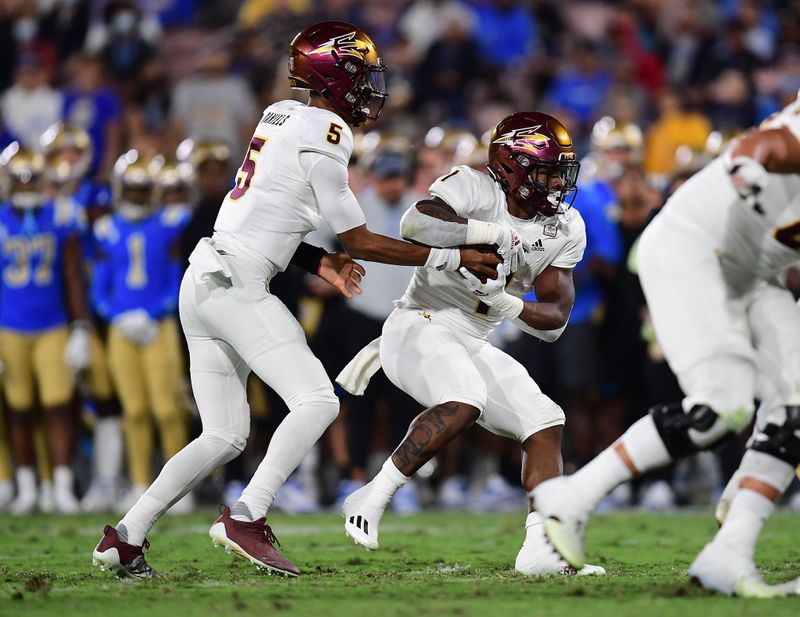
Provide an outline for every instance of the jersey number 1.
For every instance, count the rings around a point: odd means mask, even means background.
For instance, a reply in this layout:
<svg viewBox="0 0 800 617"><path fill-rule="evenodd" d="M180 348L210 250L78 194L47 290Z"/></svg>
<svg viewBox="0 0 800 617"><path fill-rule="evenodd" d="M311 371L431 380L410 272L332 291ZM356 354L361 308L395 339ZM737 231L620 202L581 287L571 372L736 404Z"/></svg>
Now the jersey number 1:
<svg viewBox="0 0 800 617"><path fill-rule="evenodd" d="M267 139L259 136L254 136L251 140L247 154L236 176L235 187L231 190L230 195L231 200L236 201L245 195L250 186L254 174L256 169L256 158L253 156L260 153Z"/></svg>

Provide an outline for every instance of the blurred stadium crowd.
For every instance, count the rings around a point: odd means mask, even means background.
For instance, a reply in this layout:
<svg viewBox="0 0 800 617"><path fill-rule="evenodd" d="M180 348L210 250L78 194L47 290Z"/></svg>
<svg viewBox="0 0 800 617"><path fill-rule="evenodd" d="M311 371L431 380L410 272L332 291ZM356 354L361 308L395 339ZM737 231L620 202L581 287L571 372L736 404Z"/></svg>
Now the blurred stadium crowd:
<svg viewBox="0 0 800 617"><path fill-rule="evenodd" d="M757 123L795 97L800 86L800 3L795 0L638 0L561 2L554 0L117 0L0 0L0 140L2 169L0 339L4 399L0 424L0 511L68 511L86 510L127 509L157 473L158 465L197 433L175 310L177 286L188 256L198 239L211 233L218 205L230 187L260 110L274 101L298 96L286 84L286 51L294 34L313 21L335 18L359 24L374 38L389 69L389 103L378 123L357 135L350 180L372 230L397 238L400 215L455 163L483 168L489 128L510 112L536 108L556 116L570 129L583 162L576 206L587 223L588 251L575 273L577 296L569 326L557 344L542 344L507 327L496 333L496 342L518 358L567 413L566 467L578 467L614 440L652 404L676 398L678 388L652 335L631 249L652 214L684 179L718 153L732 134ZM342 395L342 415L279 495L276 507L304 513L335 502L360 485L400 438L419 407L385 379L375 381L363 399ZM346 302L321 280L291 269L274 280L270 288L299 316L314 350L333 378L356 351L376 336L411 275L411 269L368 263L363 295ZM517 447L475 427L399 492L392 507L406 513L429 505L490 511L522 505ZM710 500L741 455L739 443L633 486L622 485L603 507L636 505L655 510ZM249 396L256 427L246 454L175 507L186 512L197 501L235 500L282 415L282 402L255 379ZM308 241L334 249L335 236L322 230ZM81 302L91 310L91 329L85 325ZM50 285L54 296L34 290ZM83 267L70 268L78 253Z"/></svg>

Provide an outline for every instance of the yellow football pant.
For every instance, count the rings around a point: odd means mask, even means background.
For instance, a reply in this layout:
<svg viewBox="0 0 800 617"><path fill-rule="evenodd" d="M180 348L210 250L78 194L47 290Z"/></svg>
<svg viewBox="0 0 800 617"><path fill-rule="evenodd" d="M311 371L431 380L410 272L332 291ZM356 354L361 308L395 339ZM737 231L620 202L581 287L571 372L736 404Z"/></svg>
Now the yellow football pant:
<svg viewBox="0 0 800 617"><path fill-rule="evenodd" d="M108 362L107 354L102 342L97 332L93 330L91 334L90 342L91 346L91 361L88 370L88 376L89 386L92 397L96 400L107 400L113 397L113 387Z"/></svg>
<svg viewBox="0 0 800 617"><path fill-rule="evenodd" d="M153 441L152 413L158 426L162 450L166 459L170 458L188 443L187 417L181 399L182 360L177 326L175 318L166 318L160 322L156 339L148 345L141 347L123 336L117 328L112 325L109 331L108 352L111 376L124 413L127 452L130 476L133 485L148 485L152 480L151 464Z"/></svg>
<svg viewBox="0 0 800 617"><path fill-rule="evenodd" d="M69 334L67 327L60 327L36 334L25 334L8 330L0 330L0 356L5 368L3 379L7 403L14 410L21 411L33 409L38 391L40 404L44 408L69 404L73 390L72 374L63 359L65 348Z"/></svg>
<svg viewBox="0 0 800 617"><path fill-rule="evenodd" d="M13 472L12 469L10 448L9 447L9 439L4 409L0 405L0 482L11 481Z"/></svg>

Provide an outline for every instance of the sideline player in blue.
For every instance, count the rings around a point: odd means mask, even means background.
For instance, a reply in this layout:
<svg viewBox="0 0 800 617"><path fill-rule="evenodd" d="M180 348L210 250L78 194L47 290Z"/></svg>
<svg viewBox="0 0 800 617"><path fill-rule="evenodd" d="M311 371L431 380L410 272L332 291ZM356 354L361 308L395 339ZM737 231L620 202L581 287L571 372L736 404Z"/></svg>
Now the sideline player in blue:
<svg viewBox="0 0 800 617"><path fill-rule="evenodd" d="M80 226L82 251L87 280L91 280L96 248L91 224L99 215L107 213L111 206L110 188L106 183L95 181L89 174L94 149L91 137L85 129L74 124L58 123L49 128L42 136L42 145L45 158L45 174L48 197L59 203L69 201L76 210ZM93 468L92 481L81 501L82 510L89 512L110 512L117 499L123 450L120 406L114 394L105 347L105 330L96 328L91 331L91 361L80 388L84 406L92 409L94 442Z"/></svg>
<svg viewBox="0 0 800 617"><path fill-rule="evenodd" d="M92 283L92 301L95 311L110 324L108 345L109 365L116 391L123 408L129 472L132 488L119 502L119 507L126 510L135 503L153 479L151 461L153 437L152 414L158 427L163 456L168 459L188 443L185 408L181 403L181 374L182 358L175 314L179 287L183 269L180 257L180 234L191 218L191 210L184 205L163 205L165 197L173 203L182 190L191 195L191 170L166 163L161 156L149 158L132 149L117 160L112 173L113 213L97 220L94 229L98 252Z"/></svg>
<svg viewBox="0 0 800 617"><path fill-rule="evenodd" d="M74 375L88 367L90 358L88 309L83 287L80 242L74 207L47 200L43 187L44 157L14 142L0 154L0 167L7 200L0 208L0 268L2 272L0 291L0 358L4 367L3 382L9 409L10 436L16 465L17 497L10 507L12 514L28 514L36 507L38 496L34 469L34 408L38 401L45 416L50 455L54 465L54 506L59 513L73 513L79 509L73 490L72 458L75 440L75 420L71 404Z"/></svg>

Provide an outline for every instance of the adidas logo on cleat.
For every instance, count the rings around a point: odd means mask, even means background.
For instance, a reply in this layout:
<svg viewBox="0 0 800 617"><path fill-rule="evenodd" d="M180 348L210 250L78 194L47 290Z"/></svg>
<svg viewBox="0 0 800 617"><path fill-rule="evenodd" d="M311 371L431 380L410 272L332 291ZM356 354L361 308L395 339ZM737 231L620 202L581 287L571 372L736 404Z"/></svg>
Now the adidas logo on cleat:
<svg viewBox="0 0 800 617"><path fill-rule="evenodd" d="M537 239L531 246L531 250L534 251L545 251L543 244L541 239Z"/></svg>
<svg viewBox="0 0 800 617"><path fill-rule="evenodd" d="M356 516L350 516L349 523L354 525L358 528L362 530L365 534L369 533L368 529L369 525L367 520L360 515Z"/></svg>

